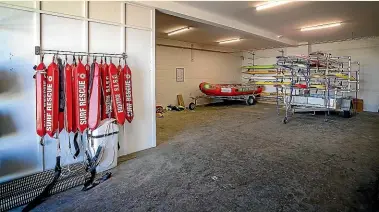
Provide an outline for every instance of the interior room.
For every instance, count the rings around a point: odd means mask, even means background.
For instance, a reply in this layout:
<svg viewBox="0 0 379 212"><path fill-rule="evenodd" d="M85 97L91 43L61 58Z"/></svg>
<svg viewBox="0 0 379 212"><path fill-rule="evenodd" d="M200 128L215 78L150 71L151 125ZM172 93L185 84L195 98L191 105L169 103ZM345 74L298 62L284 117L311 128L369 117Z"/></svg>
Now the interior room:
<svg viewBox="0 0 379 212"><path fill-rule="evenodd" d="M0 1L0 122L0 211L294 211L379 211L379 153L379 71L379 26L376 16L379 6L379 2L298 1L123 1Z"/></svg>

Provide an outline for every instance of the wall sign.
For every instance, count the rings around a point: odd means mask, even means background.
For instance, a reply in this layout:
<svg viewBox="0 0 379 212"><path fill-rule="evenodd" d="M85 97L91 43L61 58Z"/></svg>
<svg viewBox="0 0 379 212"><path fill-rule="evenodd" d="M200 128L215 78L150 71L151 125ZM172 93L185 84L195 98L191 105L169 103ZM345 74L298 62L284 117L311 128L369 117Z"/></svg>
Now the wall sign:
<svg viewBox="0 0 379 212"><path fill-rule="evenodd" d="M176 82L184 82L184 68L176 68Z"/></svg>

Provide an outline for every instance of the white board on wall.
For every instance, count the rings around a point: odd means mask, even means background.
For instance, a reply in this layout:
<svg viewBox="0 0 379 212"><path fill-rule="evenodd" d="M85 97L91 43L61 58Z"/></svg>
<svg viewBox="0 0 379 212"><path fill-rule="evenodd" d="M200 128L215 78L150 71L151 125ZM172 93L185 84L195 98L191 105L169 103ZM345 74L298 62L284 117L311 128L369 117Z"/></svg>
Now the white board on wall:
<svg viewBox="0 0 379 212"><path fill-rule="evenodd" d="M126 24L129 25L134 26L147 28L151 29L152 27L152 10L144 7L127 4L126 5L125 16L126 20Z"/></svg>
<svg viewBox="0 0 379 212"><path fill-rule="evenodd" d="M41 9L47 11L55 12L65 14L71 15L84 17L85 16L84 9L85 2L83 1L41 1Z"/></svg>
<svg viewBox="0 0 379 212"><path fill-rule="evenodd" d="M1 3L17 6L30 8L34 8L35 6L35 2L33 1L2 1Z"/></svg>
<svg viewBox="0 0 379 212"><path fill-rule="evenodd" d="M91 22L89 24L89 50L90 52L94 52L113 53L118 54L122 53L123 47L122 49L121 34L122 27L110 25ZM118 59L114 58L112 63L118 63Z"/></svg>
<svg viewBox="0 0 379 212"><path fill-rule="evenodd" d="M90 1L89 4L89 18L94 19L112 22L118 23L122 23L121 20L121 7L125 6L125 3L124 3L120 1Z"/></svg>
<svg viewBox="0 0 379 212"><path fill-rule="evenodd" d="M34 26L34 14L30 12L5 8L0 7L0 18L1 22L0 39L1 46L0 55L0 121L1 125L0 132L0 183L36 172L42 170L42 157L41 150L35 135L35 106L34 83L33 76L34 72L33 68L34 64L34 41L35 35Z"/></svg>
<svg viewBox="0 0 379 212"><path fill-rule="evenodd" d="M120 144L121 147L119 155L125 155L145 149L153 147L156 145L155 138L155 108L154 97L155 93L152 82L154 81L153 76L151 52L152 48L152 33L149 31L126 28L126 51L128 55L127 61L132 71L133 94L134 112L134 119L132 123L126 122L124 126L124 137Z"/></svg>
<svg viewBox="0 0 379 212"><path fill-rule="evenodd" d="M60 50L79 51L86 51L85 38L85 22L81 20L78 20L67 18L43 14L41 18L41 47L44 49Z"/></svg>
<svg viewBox="0 0 379 212"><path fill-rule="evenodd" d="M60 17L48 15L43 14L41 18L41 45L42 49L74 51L86 52L85 39L85 25L84 21ZM69 135L63 130L59 137L61 141L61 164L64 165L74 163L82 160L81 156L78 160L74 160L72 155L68 147L69 136L72 143L73 140L73 134ZM57 140L55 139L49 138L49 136L45 136L45 165L46 169L52 169L55 165L55 159L57 150L56 147ZM46 67L51 63L52 59L52 55L46 55L44 60ZM69 62L72 62L72 57L69 55ZM81 155L83 157L83 151Z"/></svg>

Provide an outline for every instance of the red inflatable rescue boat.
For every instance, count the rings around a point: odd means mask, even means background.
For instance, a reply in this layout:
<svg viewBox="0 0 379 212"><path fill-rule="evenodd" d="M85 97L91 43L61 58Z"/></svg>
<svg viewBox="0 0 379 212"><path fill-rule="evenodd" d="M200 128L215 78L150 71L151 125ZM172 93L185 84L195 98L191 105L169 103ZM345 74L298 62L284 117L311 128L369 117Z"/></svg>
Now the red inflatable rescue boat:
<svg viewBox="0 0 379 212"><path fill-rule="evenodd" d="M203 93L210 96L232 96L247 95L258 94L262 92L264 87L251 85L233 84L211 84L206 82L202 82L199 86L200 91Z"/></svg>

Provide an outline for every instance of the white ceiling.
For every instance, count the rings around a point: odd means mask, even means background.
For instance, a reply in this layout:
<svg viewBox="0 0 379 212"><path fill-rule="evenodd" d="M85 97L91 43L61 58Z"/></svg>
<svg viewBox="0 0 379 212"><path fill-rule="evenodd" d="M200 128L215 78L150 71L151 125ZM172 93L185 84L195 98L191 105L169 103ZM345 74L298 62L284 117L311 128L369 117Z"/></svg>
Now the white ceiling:
<svg viewBox="0 0 379 212"><path fill-rule="evenodd" d="M374 15L379 11L379 2L365 2L361 1L351 2L338 1L334 2L320 1L297 1L265 10L260 11L256 11L255 7L264 2L232 1L178 1L173 9L178 8L178 5L182 5L192 11L194 7L200 11L206 11L211 15L225 18L234 22L236 25L241 24L253 27L250 29L262 29L266 32L272 34L271 39L260 36L253 30L249 32L231 28L232 27L223 27L216 24L211 25L206 22L199 22L178 17L158 12L156 18L156 27L157 37L211 45L216 45L220 46L217 41L241 37L243 41L221 45L224 47L241 50L247 50L288 46L290 42L284 42L285 38L297 42L307 42L311 43L329 41L333 41L353 38L379 35L379 18ZM300 27L322 24L331 22L343 22L340 27L331 28L320 30L301 32ZM167 37L167 32L186 26L193 26L194 28L186 32ZM283 35L283 42L278 42L272 39L278 35Z"/></svg>
<svg viewBox="0 0 379 212"><path fill-rule="evenodd" d="M255 7L263 2L233 1L190 1L182 1L179 3L188 5L217 14L223 15L244 23L258 26L285 37L300 42L316 42L329 41L359 37L372 36L379 35L379 24L378 20L379 2L357 1L297 1L265 10L256 11ZM340 27L304 32L299 31L301 27L338 21L344 22Z"/></svg>
<svg viewBox="0 0 379 212"><path fill-rule="evenodd" d="M223 47L221 48L240 50L247 50L259 48L265 48L270 47L274 48L283 46L283 44L278 42L272 41L253 35L249 33L241 32L235 30L227 29L206 24L166 14L160 12L156 12L156 37L160 38L184 41L188 42ZM192 29L185 32L172 35L168 37L167 33L190 25ZM238 42L219 45L217 41L232 39L234 38L242 38L243 40Z"/></svg>

